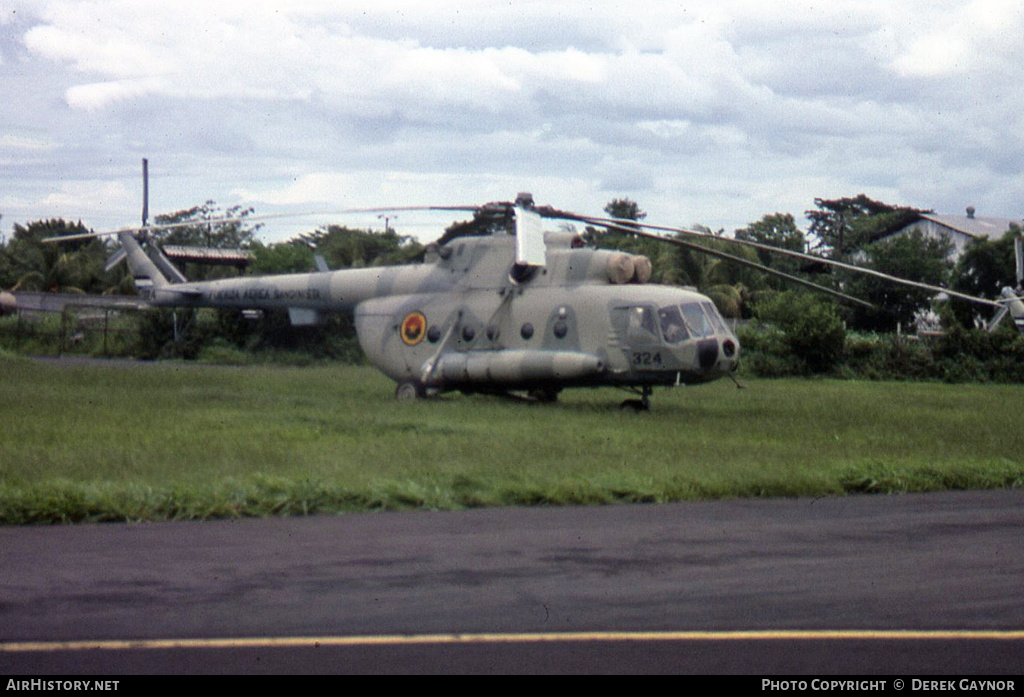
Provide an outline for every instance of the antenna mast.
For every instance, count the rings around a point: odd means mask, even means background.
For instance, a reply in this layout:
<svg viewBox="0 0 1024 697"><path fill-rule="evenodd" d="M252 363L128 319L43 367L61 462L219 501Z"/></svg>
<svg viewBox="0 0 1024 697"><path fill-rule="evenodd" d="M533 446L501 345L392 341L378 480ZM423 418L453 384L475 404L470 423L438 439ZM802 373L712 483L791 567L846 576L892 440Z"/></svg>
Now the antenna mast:
<svg viewBox="0 0 1024 697"><path fill-rule="evenodd" d="M148 184L148 159L143 158L142 162L143 174L143 198L142 221L143 228L148 225L148 193L149 189Z"/></svg>

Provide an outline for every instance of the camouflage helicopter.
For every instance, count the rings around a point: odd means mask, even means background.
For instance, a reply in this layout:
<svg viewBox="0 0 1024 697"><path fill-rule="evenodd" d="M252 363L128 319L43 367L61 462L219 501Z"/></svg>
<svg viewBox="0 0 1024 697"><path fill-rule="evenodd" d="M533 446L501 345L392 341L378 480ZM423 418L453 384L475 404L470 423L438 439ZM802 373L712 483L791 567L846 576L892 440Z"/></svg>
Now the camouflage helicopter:
<svg viewBox="0 0 1024 697"><path fill-rule="evenodd" d="M347 210L340 213L422 210L471 212L488 221L488 235L429 244L421 264L339 270L189 282L154 241L152 232L177 225L148 225L148 184L144 173L143 226L110 232L52 238L57 241L83 236L116 234L122 246L107 265L126 260L144 300L155 307L207 307L252 310L286 309L293 325L315 324L326 312L353 312L359 344L371 363L397 383L395 394L399 400L412 400L453 390L469 393L527 394L531 400L552 402L564 388L611 386L630 390L637 396L621 405L638 410L649 409L653 387L700 384L732 375L740 361L740 342L708 297L693 290L650 284L651 261L643 256L587 247L581 235L568 231L544 231L544 219L570 221L653 238L747 265L849 301L871 306L861 300L739 257L688 242L681 236L707 234L617 219L586 216L535 205L531 194L519 194L515 201L473 206L437 206ZM742 243L821 262L821 258L746 242ZM946 290L889 277L894 281L941 291ZM1002 309L1002 303L960 295ZM675 232L678 237L666 238L652 231ZM882 274L835 262L827 262L869 273Z"/></svg>

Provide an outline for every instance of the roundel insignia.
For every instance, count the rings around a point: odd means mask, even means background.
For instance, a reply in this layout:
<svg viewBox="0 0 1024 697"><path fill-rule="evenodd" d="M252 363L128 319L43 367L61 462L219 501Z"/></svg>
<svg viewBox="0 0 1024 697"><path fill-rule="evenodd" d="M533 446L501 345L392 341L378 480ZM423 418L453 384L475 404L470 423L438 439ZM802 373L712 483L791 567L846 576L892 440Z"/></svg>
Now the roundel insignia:
<svg viewBox="0 0 1024 697"><path fill-rule="evenodd" d="M412 312L405 317L400 327L400 335L403 342L410 346L414 346L421 342L426 334L427 323L424 315L419 312Z"/></svg>

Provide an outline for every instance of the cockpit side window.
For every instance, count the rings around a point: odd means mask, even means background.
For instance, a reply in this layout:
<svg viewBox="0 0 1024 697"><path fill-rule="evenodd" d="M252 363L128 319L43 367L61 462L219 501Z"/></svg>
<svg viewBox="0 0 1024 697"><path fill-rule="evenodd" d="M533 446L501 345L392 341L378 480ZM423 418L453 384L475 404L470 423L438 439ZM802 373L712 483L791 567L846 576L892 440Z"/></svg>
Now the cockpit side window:
<svg viewBox="0 0 1024 697"><path fill-rule="evenodd" d="M629 308L629 336L632 340L637 338L657 341L657 331L655 323L654 313L652 308L643 306Z"/></svg>
<svg viewBox="0 0 1024 697"><path fill-rule="evenodd" d="M682 311L688 326L692 334L697 337L704 337L711 336L714 332L711 322L698 303L684 303L682 306Z"/></svg>
<svg viewBox="0 0 1024 697"><path fill-rule="evenodd" d="M705 301L701 303L707 315L711 320L716 332L727 335L730 333L726 326L724 321L713 303Z"/></svg>
<svg viewBox="0 0 1024 697"><path fill-rule="evenodd" d="M659 309L659 318L662 335L667 343L672 344L679 344L688 339L689 335L685 322L678 306L672 305Z"/></svg>

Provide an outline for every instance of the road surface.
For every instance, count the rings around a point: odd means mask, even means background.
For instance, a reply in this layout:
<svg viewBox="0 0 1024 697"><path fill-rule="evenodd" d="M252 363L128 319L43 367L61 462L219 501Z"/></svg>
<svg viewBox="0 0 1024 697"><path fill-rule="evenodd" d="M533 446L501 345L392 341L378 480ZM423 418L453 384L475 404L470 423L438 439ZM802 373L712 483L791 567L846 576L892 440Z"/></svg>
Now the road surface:
<svg viewBox="0 0 1024 697"><path fill-rule="evenodd" d="M1024 489L910 495L768 500L756 499L664 505L360 514L334 517L0 528L0 674L284 672L685 672L780 674L1024 673Z"/></svg>

